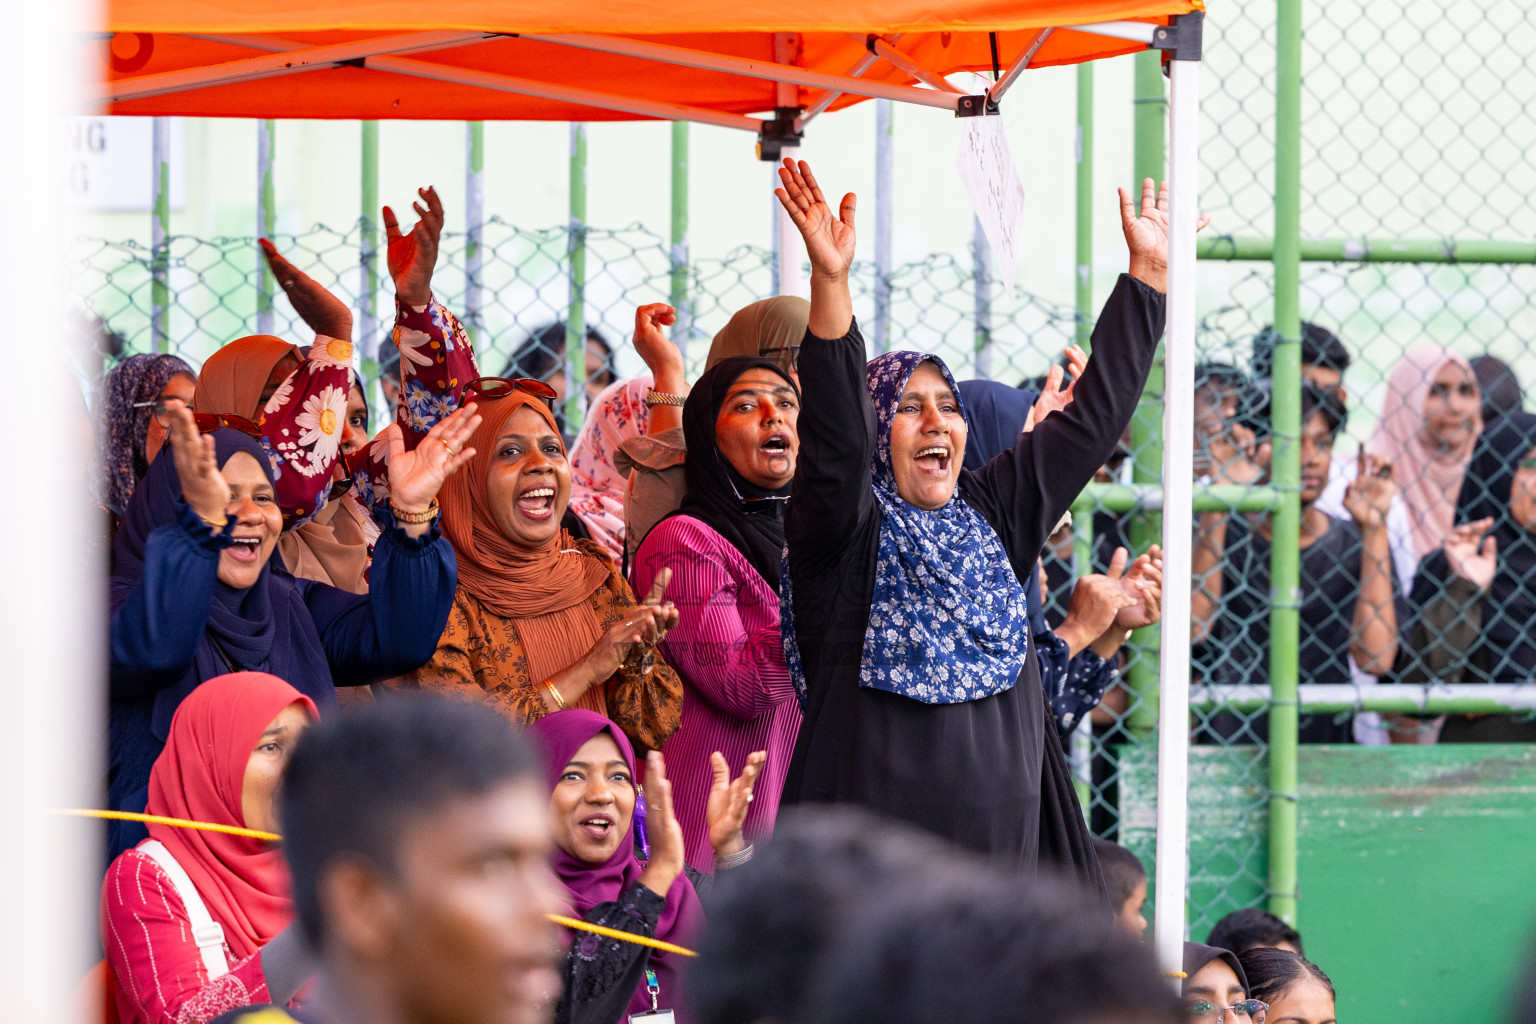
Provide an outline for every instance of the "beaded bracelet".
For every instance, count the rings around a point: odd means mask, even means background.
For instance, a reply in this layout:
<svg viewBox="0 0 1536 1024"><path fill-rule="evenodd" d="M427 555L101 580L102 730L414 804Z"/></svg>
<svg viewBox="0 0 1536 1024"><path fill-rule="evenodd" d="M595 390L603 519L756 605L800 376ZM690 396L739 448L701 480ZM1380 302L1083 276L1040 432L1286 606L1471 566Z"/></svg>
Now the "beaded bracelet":
<svg viewBox="0 0 1536 1024"><path fill-rule="evenodd" d="M428 508L422 512L412 513L403 511L390 500L390 509L397 522L412 525L421 525L430 523L437 518L440 508L438 500L435 496Z"/></svg>

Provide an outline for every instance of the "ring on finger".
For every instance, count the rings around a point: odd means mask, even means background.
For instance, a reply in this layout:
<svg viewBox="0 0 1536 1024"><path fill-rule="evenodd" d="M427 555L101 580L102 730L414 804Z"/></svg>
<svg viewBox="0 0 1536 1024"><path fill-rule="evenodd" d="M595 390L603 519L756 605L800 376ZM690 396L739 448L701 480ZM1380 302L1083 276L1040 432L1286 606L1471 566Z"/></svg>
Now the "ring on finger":
<svg viewBox="0 0 1536 1024"><path fill-rule="evenodd" d="M450 457L456 457L460 454L459 450L454 448L446 439L439 438L440 443L443 445L450 455Z"/></svg>

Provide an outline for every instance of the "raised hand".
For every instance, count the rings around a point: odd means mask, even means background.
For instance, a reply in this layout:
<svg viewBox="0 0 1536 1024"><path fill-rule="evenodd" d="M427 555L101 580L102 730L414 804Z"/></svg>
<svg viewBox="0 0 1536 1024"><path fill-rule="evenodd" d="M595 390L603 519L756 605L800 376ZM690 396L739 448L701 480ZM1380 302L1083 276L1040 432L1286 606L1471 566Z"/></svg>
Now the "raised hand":
<svg viewBox="0 0 1536 1024"><path fill-rule="evenodd" d="M1073 402L1075 385L1086 369L1088 357L1082 348L1073 343L1063 351L1070 367L1071 378L1063 389L1062 384L1066 372L1059 364L1051 366L1044 388L1030 408L1022 432L1028 433L1050 413L1063 410Z"/></svg>
<svg viewBox="0 0 1536 1024"><path fill-rule="evenodd" d="M731 781L728 762L719 751L711 755L712 782L706 806L706 820L712 850L717 857L729 856L742 850L746 844L742 829L752 800L755 781L766 761L766 750L750 753L740 776Z"/></svg>
<svg viewBox="0 0 1536 1024"><path fill-rule="evenodd" d="M652 373L654 379L659 381L670 372L681 375L683 371L683 357L677 346L667 337L662 328L671 326L676 323L676 309L666 303L652 303L637 307L633 340L635 349ZM665 390L658 384L658 389Z"/></svg>
<svg viewBox="0 0 1536 1024"><path fill-rule="evenodd" d="M353 327L352 313L347 305L283 257L269 240L262 238L259 242L260 249L278 284L284 291L297 314L318 335L350 341Z"/></svg>
<svg viewBox="0 0 1536 1024"><path fill-rule="evenodd" d="M1391 502L1397 493L1391 463L1377 456L1362 451L1359 457L1356 476L1346 489L1343 501L1345 508L1362 531L1384 527Z"/></svg>
<svg viewBox="0 0 1536 1024"><path fill-rule="evenodd" d="M1123 187L1118 189L1123 232L1130 252L1129 274L1160 291L1166 291L1169 221L1169 191L1166 181L1154 192L1154 181L1148 177L1142 184L1141 210L1138 216L1130 194ZM1209 216L1201 216L1195 230L1202 230L1209 222Z"/></svg>
<svg viewBox="0 0 1536 1024"><path fill-rule="evenodd" d="M413 202L412 207L419 220L408 233L402 235L395 214L389 206L383 207L382 213L387 241L387 263L400 301L415 307L426 306L431 300L431 279L438 253L439 240L444 222L443 206L433 186L417 190L422 202Z"/></svg>
<svg viewBox="0 0 1536 1024"><path fill-rule="evenodd" d="M658 895L665 897L685 864L685 846L682 831L675 814L670 781L666 778L664 760L659 750L648 753L645 778L647 815L646 824L651 856L638 881Z"/></svg>
<svg viewBox="0 0 1536 1024"><path fill-rule="evenodd" d="M227 519L227 510L231 500L231 492L218 467L214 437L200 433L191 410L179 401L167 402L167 414L170 420L169 430L175 467L181 484L182 497L195 513L213 529L222 529Z"/></svg>
<svg viewBox="0 0 1536 1024"><path fill-rule="evenodd" d="M845 194L836 213L828 204L807 163L785 159L779 173L783 188L776 189L775 193L804 238L813 273L834 279L844 279L853 260L856 240L854 223L857 197L852 193Z"/></svg>
<svg viewBox="0 0 1536 1024"><path fill-rule="evenodd" d="M1490 517L1475 522L1456 527L1442 545L1450 567L1453 573L1475 584L1481 592L1489 588L1497 571L1497 546L1495 538L1491 536L1486 537L1479 546L1478 541L1494 522Z"/></svg>
<svg viewBox="0 0 1536 1024"><path fill-rule="evenodd" d="M414 449L406 450L399 423L392 423L379 435L387 449L390 502L396 508L405 513L420 513L428 509L446 479L473 458L477 450L466 445L481 422L475 403L468 403L436 424Z"/></svg>

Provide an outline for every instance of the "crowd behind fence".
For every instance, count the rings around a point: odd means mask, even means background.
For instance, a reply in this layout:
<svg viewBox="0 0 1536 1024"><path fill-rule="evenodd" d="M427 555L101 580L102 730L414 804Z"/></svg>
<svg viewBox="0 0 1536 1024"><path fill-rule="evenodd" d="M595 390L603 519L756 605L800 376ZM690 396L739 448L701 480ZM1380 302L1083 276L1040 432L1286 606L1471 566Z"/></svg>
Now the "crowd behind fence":
<svg viewBox="0 0 1536 1024"><path fill-rule="evenodd" d="M1536 48L1536 16L1515 0L1482 0L1456 5L1359 3L1310 5L1305 20L1301 206L1304 241L1299 291L1301 317L1337 337L1349 361L1322 404L1336 464L1354 464L1390 401L1392 372L1414 349L1437 345L1466 358L1494 356L1509 367L1508 385L1536 384L1536 247L1530 246L1536 203L1522 181L1536 180L1536 81L1523 56ZM1275 319L1274 210L1275 139L1275 4L1242 1L1213 8L1206 29L1201 202L1215 222L1201 249L1198 415L1206 431L1197 460L1216 488L1197 501L1197 520L1226 517L1229 534L1212 574L1226 577L1194 663L1196 742L1222 750L1220 774L1243 795L1245 820L1204 838L1191 865L1190 934L1199 937L1226 911L1271 894L1261 823L1268 803L1269 559L1262 523L1278 497L1263 475L1266 372L1254 361ZM645 228L524 228L491 217L482 225L470 288L464 236L446 236L434 287L474 331L483 372L498 374L525 339L564 317L573 299L568 259L577 244L585 257L584 318L615 349L619 377L643 371L627 344L636 304L666 300L675 285L668 241ZM1356 613L1364 572L1359 532L1348 507L1335 499L1324 560L1301 552L1299 680L1312 707L1301 738L1378 742L1391 719L1356 713L1359 704L1397 686L1369 688L1370 679L1499 684L1511 726L1531 728L1531 665L1447 658L1430 665L1408 624L1459 577L1445 572L1424 599L1412 599L1419 568L1394 561L1390 583L1393 628L1363 645ZM164 292L155 294L156 253L135 243L81 237L70 250L79 328L133 353L159 346L197 364L220 344L254 331L262 288L254 239L170 236L162 257ZM938 352L960 378L986 377L1014 384L1043 374L1085 322L1076 305L978 282L974 254L938 255L891 270L887 346ZM1124 841L1150 835L1145 774L1156 761L1156 630L1149 630L1127 647L1121 683L1073 740L1074 761L1094 831ZM1053 538L1044 560L1051 582L1047 618L1061 621L1074 576L1101 570L1116 543L1144 544L1156 534L1161 390L1156 375L1122 459L1078 504L1072 533ZM688 267L685 350L691 371L700 368L710 338L735 309L773 292L773 255L745 246ZM273 239L290 260L358 308L390 309L390 294L359 295L359 257L371 224L340 230L321 226ZM866 325L876 317L877 270L868 263L854 266L855 311ZM272 332L298 340L305 332L281 299L272 309ZM1533 613L1514 630L1536 631L1535 573L1511 597ZM1350 654L1393 654L1371 674L1337 656L1340 642ZM1431 738L1438 727L1431 716L1396 720L1401 730ZM377 338L359 338L362 370L375 379ZM87 382L104 367L81 367Z"/></svg>

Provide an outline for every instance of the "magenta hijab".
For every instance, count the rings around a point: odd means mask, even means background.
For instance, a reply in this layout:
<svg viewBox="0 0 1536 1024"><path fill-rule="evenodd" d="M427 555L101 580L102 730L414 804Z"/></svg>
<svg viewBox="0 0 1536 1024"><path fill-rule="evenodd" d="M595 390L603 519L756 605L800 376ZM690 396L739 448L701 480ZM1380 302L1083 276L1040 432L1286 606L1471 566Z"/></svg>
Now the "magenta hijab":
<svg viewBox="0 0 1536 1024"><path fill-rule="evenodd" d="M552 860L553 868L569 892L577 916L583 917L599 904L617 901L622 893L637 883L645 867L635 854L633 815L613 857L599 865L583 861L556 847ZM544 754L549 785L552 793L569 761L586 742L606 730L634 777L638 778L632 745L620 728L603 716L585 709L568 709L543 717L531 725L530 733L539 743ZM654 937L685 946L703 929L704 914L692 882L681 872L667 892L665 909L661 913ZM678 1008L681 977L677 954L652 950L649 961L657 976L661 1007ZM652 1004L643 981L629 1003L629 1013L649 1012Z"/></svg>

